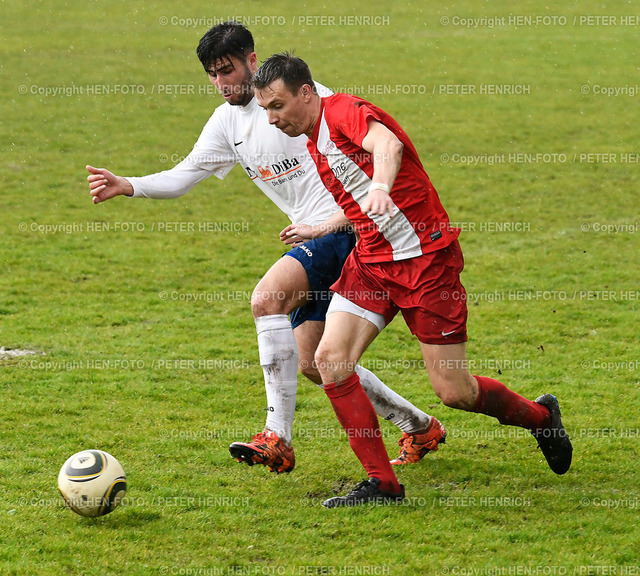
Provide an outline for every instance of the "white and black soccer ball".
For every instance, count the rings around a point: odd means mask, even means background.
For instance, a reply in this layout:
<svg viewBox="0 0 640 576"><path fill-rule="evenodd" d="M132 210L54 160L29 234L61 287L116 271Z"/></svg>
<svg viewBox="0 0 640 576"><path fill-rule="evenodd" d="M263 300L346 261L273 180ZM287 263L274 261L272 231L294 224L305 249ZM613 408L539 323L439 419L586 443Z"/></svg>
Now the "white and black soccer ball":
<svg viewBox="0 0 640 576"><path fill-rule="evenodd" d="M61 468L58 478L58 488L68 507L81 516L96 517L105 515L111 512L120 504L126 493L126 477L123 468L113 456L101 450L87 450L77 453L70 457Z"/></svg>

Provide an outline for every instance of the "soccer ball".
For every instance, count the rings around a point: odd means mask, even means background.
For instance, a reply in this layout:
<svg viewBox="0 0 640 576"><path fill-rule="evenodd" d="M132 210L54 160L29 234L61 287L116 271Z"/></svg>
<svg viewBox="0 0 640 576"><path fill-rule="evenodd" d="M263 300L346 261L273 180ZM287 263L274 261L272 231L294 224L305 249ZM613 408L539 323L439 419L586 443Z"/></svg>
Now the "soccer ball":
<svg viewBox="0 0 640 576"><path fill-rule="evenodd" d="M115 458L106 452L99 450L86 450L75 454L68 459L61 468L58 478L58 488L68 507L81 516L92 517L103 516L113 511L120 503L124 497L126 490L126 478L123 468Z"/></svg>

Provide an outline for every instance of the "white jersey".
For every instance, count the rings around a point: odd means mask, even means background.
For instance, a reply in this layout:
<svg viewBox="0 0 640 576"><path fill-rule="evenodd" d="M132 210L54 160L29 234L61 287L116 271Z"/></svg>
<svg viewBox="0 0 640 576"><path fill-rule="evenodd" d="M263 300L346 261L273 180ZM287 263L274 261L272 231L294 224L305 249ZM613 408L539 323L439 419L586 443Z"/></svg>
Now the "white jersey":
<svg viewBox="0 0 640 576"><path fill-rule="evenodd" d="M232 106L227 102L217 107L204 128L191 153L181 162L171 169L147 176L126 178L134 188L134 197L144 197L160 199L175 198L186 193L197 184L213 174L223 180L235 164L239 164L254 182L290 219L292 223L319 224L338 211L339 207L320 179L316 166L308 152L306 135L291 138L269 123L266 111L258 105L255 97L245 106ZM331 90L316 83L317 90L321 96L331 95Z"/></svg>

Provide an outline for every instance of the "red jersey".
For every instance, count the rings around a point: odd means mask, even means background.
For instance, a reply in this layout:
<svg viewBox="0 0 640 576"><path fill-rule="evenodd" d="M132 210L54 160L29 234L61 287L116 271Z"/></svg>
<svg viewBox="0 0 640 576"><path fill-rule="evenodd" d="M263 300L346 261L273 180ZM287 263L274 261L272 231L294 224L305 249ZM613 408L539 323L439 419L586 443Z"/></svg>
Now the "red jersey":
<svg viewBox="0 0 640 576"><path fill-rule="evenodd" d="M409 259L444 248L457 238L460 231L450 227L448 216L422 165L414 146L404 131L390 115L374 105L358 97L339 93L322 99L321 113L307 145L324 185L330 191L353 225L360 237L355 249L361 262L380 262ZM367 133L369 120L379 121L396 135L404 146L400 169L390 193L394 206L394 215L370 216L361 212L360 205L366 198L374 169L373 155L362 148L362 142Z"/></svg>

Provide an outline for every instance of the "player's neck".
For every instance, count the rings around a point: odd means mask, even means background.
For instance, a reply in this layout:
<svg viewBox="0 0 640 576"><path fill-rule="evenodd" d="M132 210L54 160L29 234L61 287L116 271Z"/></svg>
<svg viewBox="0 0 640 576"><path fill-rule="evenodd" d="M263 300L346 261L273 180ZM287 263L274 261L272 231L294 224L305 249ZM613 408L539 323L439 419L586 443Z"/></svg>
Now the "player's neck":
<svg viewBox="0 0 640 576"><path fill-rule="evenodd" d="M320 118L322 107L322 100L320 95L314 96L309 105L310 107L309 113L311 117L311 121L309 126L305 133L308 138L311 138L314 131L316 125Z"/></svg>

